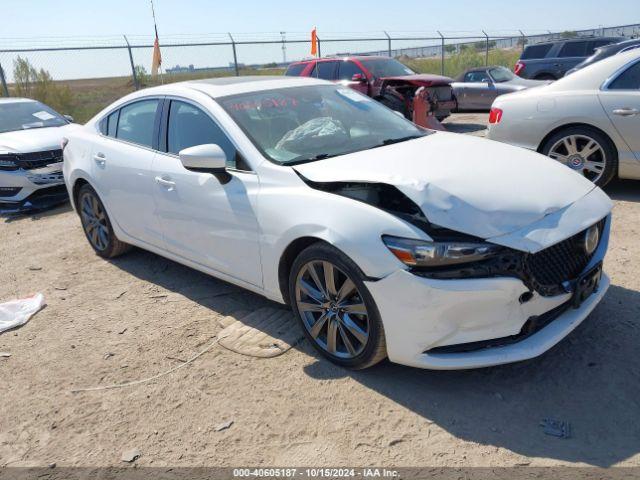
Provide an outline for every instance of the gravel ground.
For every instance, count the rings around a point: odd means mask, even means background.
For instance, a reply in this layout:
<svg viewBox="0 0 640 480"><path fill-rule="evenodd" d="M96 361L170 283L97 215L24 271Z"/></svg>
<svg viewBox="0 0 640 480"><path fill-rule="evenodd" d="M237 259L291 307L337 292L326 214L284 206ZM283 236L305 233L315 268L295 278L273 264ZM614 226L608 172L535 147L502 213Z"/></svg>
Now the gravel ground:
<svg viewBox="0 0 640 480"><path fill-rule="evenodd" d="M348 372L318 358L305 341L275 359L257 359L236 354L217 345L185 367L148 383L117 389L72 394L73 389L145 379L175 367L207 348L220 328L219 320L226 315L242 316L271 302L140 249L111 262L95 257L83 235L77 216L67 207L28 217L0 220L0 301L42 291L48 306L23 327L0 335L0 351L12 354L0 360L0 466L98 466L121 465L121 453L136 448L143 454L136 464L156 466L203 466L280 465L333 466L356 465L417 466L610 465L640 466L640 281L637 242L640 225L640 182L617 182L606 190L615 200L612 238L605 266L613 281L609 293L585 323L551 351L534 360L495 368L453 372L425 371L386 363L362 372ZM481 134L487 115L457 115L446 122L450 130ZM546 417L571 423L571 438L547 436L540 424Z"/></svg>

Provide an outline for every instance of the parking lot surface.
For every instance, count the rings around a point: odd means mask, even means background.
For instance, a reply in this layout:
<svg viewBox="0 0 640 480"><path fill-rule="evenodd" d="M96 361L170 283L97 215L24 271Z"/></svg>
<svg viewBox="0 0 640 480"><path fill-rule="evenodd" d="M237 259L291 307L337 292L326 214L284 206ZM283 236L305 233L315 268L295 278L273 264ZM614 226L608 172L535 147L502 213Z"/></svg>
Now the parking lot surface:
<svg viewBox="0 0 640 480"><path fill-rule="evenodd" d="M364 466L474 466L553 465L640 466L640 254L637 247L640 230L640 182L616 182L606 189L615 202L610 250L604 265L613 283L607 295L590 317L566 339L542 357L513 365L469 371L422 371L385 362L367 371L349 372L320 359L305 341L274 359L244 356L216 345L182 368L156 379L121 388L74 393L76 389L109 385L149 378L178 366L207 348L222 328L226 315L241 319L259 307L278 307L261 297L139 249L109 262L96 256L85 239L77 216L67 206L42 214L0 220L0 302L42 291L48 305L25 326L0 335L0 351L11 355L0 359L0 466L122 466L121 453L136 448L142 453L136 464L155 466ZM482 135L487 115L458 114L445 121L449 130ZM564 421L571 425L569 438L550 437L541 424L546 420Z"/></svg>

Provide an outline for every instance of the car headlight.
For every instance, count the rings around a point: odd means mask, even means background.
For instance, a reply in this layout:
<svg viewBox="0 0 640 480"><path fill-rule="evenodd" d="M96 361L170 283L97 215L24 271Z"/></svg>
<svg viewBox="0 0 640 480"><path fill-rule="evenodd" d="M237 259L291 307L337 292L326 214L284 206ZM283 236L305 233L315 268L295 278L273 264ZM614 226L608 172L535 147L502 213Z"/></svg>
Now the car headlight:
<svg viewBox="0 0 640 480"><path fill-rule="evenodd" d="M382 239L387 248L401 261L406 265L412 267L441 267L480 261L488 258L501 251L503 247L482 242L475 243L469 242L452 242L442 241L432 242L388 236L384 235Z"/></svg>

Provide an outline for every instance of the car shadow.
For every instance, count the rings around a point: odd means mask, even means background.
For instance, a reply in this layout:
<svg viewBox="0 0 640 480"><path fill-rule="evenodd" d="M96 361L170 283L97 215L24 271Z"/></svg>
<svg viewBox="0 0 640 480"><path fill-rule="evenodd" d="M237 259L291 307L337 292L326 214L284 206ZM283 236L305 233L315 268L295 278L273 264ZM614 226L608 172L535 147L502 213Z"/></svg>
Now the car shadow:
<svg viewBox="0 0 640 480"><path fill-rule="evenodd" d="M601 467L611 466L640 452L640 423L638 419L640 392L640 356L637 352L640 341L640 292L613 285L603 301L580 327L546 354L525 362L490 368L456 371L431 371L402 366L385 361L365 371L351 371L338 367L323 359L305 341L293 347L316 359L303 370L312 378L322 380L349 377L437 425L459 439L484 445L499 447L530 457L552 458L567 462L578 462ZM127 255L110 260L112 264L138 278L185 297L221 315L230 315L241 318L260 307L287 308L263 297L149 252L136 249ZM540 424L545 419L562 420L571 423L571 438L561 438L546 435ZM282 338L278 328L261 323L253 326L275 338ZM292 317L291 328L300 328Z"/></svg>
<svg viewBox="0 0 640 480"><path fill-rule="evenodd" d="M18 220L29 219L36 221L48 217L65 213L72 211L71 203L65 202L47 209L27 211L18 213L12 213L4 214L0 212L0 219L4 221L4 223L11 223Z"/></svg>
<svg viewBox="0 0 640 480"><path fill-rule="evenodd" d="M625 180L615 179L604 187L605 192L614 200L636 202L640 201L640 181L634 180Z"/></svg>
<svg viewBox="0 0 640 480"><path fill-rule="evenodd" d="M613 285L605 299L582 325L562 342L541 357L510 365L466 371L432 371L415 369L393 364L387 361L369 370L350 372L322 360L305 367L305 372L313 378L325 380L349 376L367 387L439 426L457 438L482 445L500 447L528 457L552 458L566 462L580 462L599 467L608 467L640 453L640 376L640 356L636 354L640 341L640 292ZM546 419L570 422L571 438L559 438L545 434L541 424Z"/></svg>

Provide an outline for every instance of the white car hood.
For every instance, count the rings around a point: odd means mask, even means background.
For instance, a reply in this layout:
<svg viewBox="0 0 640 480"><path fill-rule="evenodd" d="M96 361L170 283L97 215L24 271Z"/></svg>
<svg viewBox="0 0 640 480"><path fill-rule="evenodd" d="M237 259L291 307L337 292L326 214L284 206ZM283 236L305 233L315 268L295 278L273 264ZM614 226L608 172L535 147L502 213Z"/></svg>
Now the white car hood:
<svg viewBox="0 0 640 480"><path fill-rule="evenodd" d="M69 124L59 127L55 127L37 128L0 133L0 153L4 152L19 153L27 153L61 148L61 141L66 132L79 126L75 124Z"/></svg>
<svg viewBox="0 0 640 480"><path fill-rule="evenodd" d="M449 229L525 250L534 251L577 232L587 224L603 218L612 208L607 196L598 189L596 202L599 207L589 212L571 208L572 222L560 231L550 235L549 217L545 223L545 235L535 231L531 226L555 213L559 216L577 201L587 197L596 187L583 177L557 162L537 153L500 143L458 134L438 132L419 139L310 163L298 165L294 167L303 177L315 182L355 181L384 183L394 185L420 207L430 222ZM523 231L521 238L513 232ZM501 243L500 236L508 240Z"/></svg>

